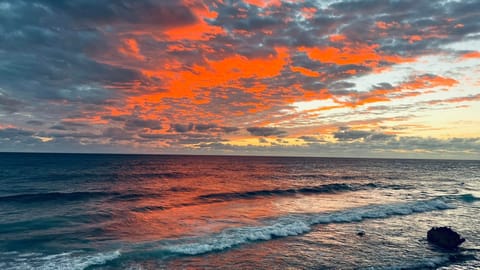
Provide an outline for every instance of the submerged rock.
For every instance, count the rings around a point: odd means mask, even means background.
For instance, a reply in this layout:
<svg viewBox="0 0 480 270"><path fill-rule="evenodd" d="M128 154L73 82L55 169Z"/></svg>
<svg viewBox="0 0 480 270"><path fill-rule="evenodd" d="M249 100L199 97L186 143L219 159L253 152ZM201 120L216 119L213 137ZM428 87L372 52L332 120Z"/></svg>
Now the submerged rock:
<svg viewBox="0 0 480 270"><path fill-rule="evenodd" d="M431 243L444 248L449 249L455 249L465 241L466 240L459 235L459 234L448 227L433 227L428 231L427 236L427 240Z"/></svg>

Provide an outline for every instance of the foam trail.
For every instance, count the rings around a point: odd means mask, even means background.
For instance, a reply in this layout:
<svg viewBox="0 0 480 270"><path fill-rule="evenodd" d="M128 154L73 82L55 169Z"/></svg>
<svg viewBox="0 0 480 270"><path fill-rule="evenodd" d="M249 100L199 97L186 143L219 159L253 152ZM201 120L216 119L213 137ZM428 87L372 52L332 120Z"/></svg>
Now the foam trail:
<svg viewBox="0 0 480 270"><path fill-rule="evenodd" d="M183 243L172 243L164 246L162 250L178 254L194 255L227 249L237 245L255 241L269 240L278 237L293 236L303 234L309 232L312 226L318 224L322 224L352 222L358 222L365 219L378 218L384 218L399 215L408 215L413 213L417 213L455 208L439 198L431 200L381 205L373 205L329 213L288 216L283 217L270 221L263 226L233 228L225 230L219 233L205 237L186 239L180 239Z"/></svg>

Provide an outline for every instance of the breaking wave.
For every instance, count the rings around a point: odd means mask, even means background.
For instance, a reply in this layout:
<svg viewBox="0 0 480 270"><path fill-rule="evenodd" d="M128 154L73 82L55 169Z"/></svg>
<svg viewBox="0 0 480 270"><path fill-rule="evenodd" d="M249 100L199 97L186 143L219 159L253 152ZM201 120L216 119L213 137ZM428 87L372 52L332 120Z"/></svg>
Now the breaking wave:
<svg viewBox="0 0 480 270"><path fill-rule="evenodd" d="M382 218L399 215L406 215L417 213L454 208L454 207L441 198L430 200L381 205L373 205L328 213L289 216L281 217L277 219L268 221L262 226L243 227L237 228L227 229L219 233L205 237L179 240L183 243L172 243L163 247L166 251L179 254L194 255L227 249L245 243L257 241L268 240L279 237L292 236L303 234L309 232L313 225L321 224L338 223L358 222L365 219Z"/></svg>
<svg viewBox="0 0 480 270"><path fill-rule="evenodd" d="M121 256L121 252L118 250L113 251L87 255L80 255L79 252L67 252L58 254L48 255L37 253L24 253L10 252L1 254L2 257L8 257L6 258L2 258L2 262L0 264L0 268L4 270L19 270L17 269L26 270L40 269L59 270L67 269L76 270L82 270L95 265L102 265Z"/></svg>
<svg viewBox="0 0 480 270"><path fill-rule="evenodd" d="M298 194L310 194L333 193L362 190L381 187L388 188L388 186L383 186L380 184L373 183L361 184L355 184L335 183L333 184L327 184L318 186L284 189L257 190L241 192L217 193L202 195L197 197L198 199L203 200L219 200L223 201L227 200L244 199L273 196L286 196Z"/></svg>

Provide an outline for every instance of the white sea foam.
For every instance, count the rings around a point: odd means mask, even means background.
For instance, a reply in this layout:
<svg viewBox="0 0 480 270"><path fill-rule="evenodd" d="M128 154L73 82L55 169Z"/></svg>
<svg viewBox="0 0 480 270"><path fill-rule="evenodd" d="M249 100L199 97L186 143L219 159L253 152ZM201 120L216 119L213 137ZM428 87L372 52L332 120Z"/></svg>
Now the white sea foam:
<svg viewBox="0 0 480 270"><path fill-rule="evenodd" d="M14 257L9 258L3 262L0 269L9 270L29 270L33 269L44 270L59 270L61 269L82 270L90 266L97 265L101 265L111 260L118 258L121 254L119 250L110 252L100 253L89 255L82 255L78 252L70 252L48 255L44 255L37 253L30 253L20 254Z"/></svg>
<svg viewBox="0 0 480 270"><path fill-rule="evenodd" d="M397 215L408 215L414 213L424 212L454 208L452 205L447 204L444 200L439 198L439 199L382 205L374 205L335 212L328 213L288 216L279 218L268 222L265 226L244 227L228 229L216 234L205 237L189 239L180 239L183 243L170 244L165 246L164 250L174 253L193 255L223 250L241 244L249 242L267 240L277 237L293 236L306 233L310 231L312 226L318 224L353 222L358 222L364 219L379 218L384 218Z"/></svg>

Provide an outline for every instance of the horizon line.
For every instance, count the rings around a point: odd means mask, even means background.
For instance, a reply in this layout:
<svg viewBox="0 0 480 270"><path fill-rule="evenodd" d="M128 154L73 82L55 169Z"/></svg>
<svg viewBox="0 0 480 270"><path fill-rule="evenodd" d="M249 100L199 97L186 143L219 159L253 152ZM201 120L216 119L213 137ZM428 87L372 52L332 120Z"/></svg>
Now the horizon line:
<svg viewBox="0 0 480 270"><path fill-rule="evenodd" d="M445 158L440 158L414 157L379 157L357 156L318 156L296 155L270 155L266 154L262 155L242 154L241 153L235 154L216 154L182 153L131 153L121 152L117 153L113 152L52 152L44 151L46 152L38 151L40 152L28 151L0 151L0 155L3 154L53 154L76 155L112 155L135 156L197 156L228 157L259 157L294 158L312 158L335 159L367 159L390 160L430 160L453 161L480 161L480 159Z"/></svg>

